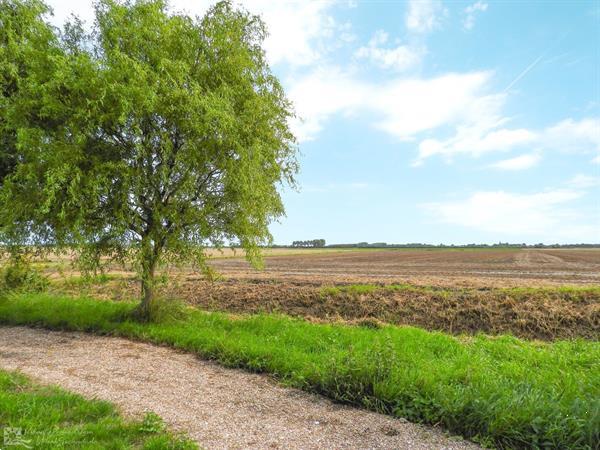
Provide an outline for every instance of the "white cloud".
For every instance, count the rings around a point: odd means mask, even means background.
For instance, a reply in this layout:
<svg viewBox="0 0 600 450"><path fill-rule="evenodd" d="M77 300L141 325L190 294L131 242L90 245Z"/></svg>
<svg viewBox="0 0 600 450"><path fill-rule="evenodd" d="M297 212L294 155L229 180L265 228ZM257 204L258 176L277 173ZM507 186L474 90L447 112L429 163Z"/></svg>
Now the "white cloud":
<svg viewBox="0 0 600 450"><path fill-rule="evenodd" d="M592 153L600 153L600 117L598 118L587 118L577 121L570 118L562 121L557 124L546 129L543 136L543 141L545 145L554 149L569 152Z"/></svg>
<svg viewBox="0 0 600 450"><path fill-rule="evenodd" d="M458 201L433 202L421 206L429 212L441 223L457 225L481 231L497 233L499 238L511 237L520 240L530 236L549 242L600 242L600 225L598 217L584 217L581 213L570 206L571 202L585 195L584 191L569 189L554 189L535 193L526 194L501 191L480 191Z"/></svg>
<svg viewBox="0 0 600 450"><path fill-rule="evenodd" d="M405 45L399 45L395 47L387 48L383 46L388 42L389 38L388 34L382 30L378 30L373 36L367 45L359 48L355 53L356 57L370 60L377 65L385 69L393 69L398 71L402 71L417 65L420 61L424 51Z"/></svg>
<svg viewBox="0 0 600 450"><path fill-rule="evenodd" d="M405 24L408 30L419 33L425 33L430 32L441 26L441 18L447 14L447 11L439 0L409 0L408 9L405 19Z"/></svg>
<svg viewBox="0 0 600 450"><path fill-rule="evenodd" d="M81 19L88 24L91 24L94 20L94 10L92 5L92 1L83 1L75 2L68 0L48 0L46 3L53 9L53 15L49 20L56 26L61 27L64 22L73 14L77 15Z"/></svg>
<svg viewBox="0 0 600 450"><path fill-rule="evenodd" d="M475 24L475 18L477 13L486 11L488 7L488 4L480 0L475 3L465 8L464 11L465 17L463 21L463 25L464 29L469 30L473 28Z"/></svg>
<svg viewBox="0 0 600 450"><path fill-rule="evenodd" d="M592 159L591 162L593 164L600 164L600 155L598 155Z"/></svg>
<svg viewBox="0 0 600 450"><path fill-rule="evenodd" d="M528 169L538 164L541 159L539 152L533 152L535 153L525 154L512 158L502 160L492 164L488 166L495 169L512 171L524 170Z"/></svg>
<svg viewBox="0 0 600 450"><path fill-rule="evenodd" d="M586 118L579 121L568 119L562 121L555 125L539 130L500 128L508 119L500 117L502 103L497 103L496 110L489 108L487 114L482 114L470 125L460 125L453 136L445 140L431 139L425 139L419 145L419 153L414 165L421 165L427 158L437 155L441 155L449 159L458 154L465 154L475 157L491 152L509 151L513 149L534 146L541 149L583 153L591 153L600 152L600 118Z"/></svg>
<svg viewBox="0 0 600 450"><path fill-rule="evenodd" d="M242 0L237 2L251 13L261 15L266 23L269 34L264 45L269 60L272 64L285 63L295 66L312 64L319 60L338 40L349 41L352 37L348 24L338 24L330 13L331 8L337 3L333 0L307 1ZM71 13L75 13L88 23L94 20L92 1L48 0L49 5L54 9L53 23L60 26ZM185 0L171 0L170 5L171 10L184 12L188 14L202 16L215 1L199 0L192 2Z"/></svg>
<svg viewBox="0 0 600 450"><path fill-rule="evenodd" d="M474 157L478 157L486 153L498 151L508 151L517 146L533 142L535 138L535 134L525 129L499 129L490 131L480 124L476 124L472 126L459 126L456 135L448 140L442 141L434 139L427 139L422 141L419 145L419 153L414 165L421 165L425 159L435 155L441 155L445 156L447 160L451 160L454 155L461 154L467 154Z"/></svg>
<svg viewBox="0 0 600 450"><path fill-rule="evenodd" d="M461 74L452 73L429 79L400 79L392 81L377 91L371 98L374 108L382 113L382 118L376 126L401 139L409 140L414 138L416 134L450 124L458 124L471 121L475 117L481 114L488 116L490 108L495 109L494 104L500 99L485 95L485 88L490 76L490 72L473 72Z"/></svg>
<svg viewBox="0 0 600 450"><path fill-rule="evenodd" d="M364 104L368 89L350 75L333 66L327 68L320 68L301 78L288 80L289 89L288 94L294 103L296 110L302 121L298 120L292 124L296 135L301 142L313 139L322 128L324 123L334 114L341 112L348 115Z"/></svg>
<svg viewBox="0 0 600 450"><path fill-rule="evenodd" d="M375 116L372 125L402 140L413 140L419 133L437 128L445 125L487 119L491 121L503 97L485 95L484 89L490 76L489 72L477 72L462 74L451 74L429 79L413 79L397 78L385 83L372 83L359 80L353 74L334 67L328 67L319 69L302 78L288 80L290 98L294 101L298 113L305 121L293 124L300 141L312 139L322 128L325 122L334 114L352 115L366 111Z"/></svg>
<svg viewBox="0 0 600 450"><path fill-rule="evenodd" d="M574 188L579 188L583 189L595 187L600 185L600 176L593 176L582 174L578 174L572 178L568 183L568 184Z"/></svg>
<svg viewBox="0 0 600 450"><path fill-rule="evenodd" d="M339 26L329 13L329 9L335 4L332 0L314 1L298 1L245 0L238 2L251 12L262 16L267 25L269 35L265 42L265 48L270 62L274 64L284 62L294 65L307 65L312 64L319 60L336 38L335 34Z"/></svg>

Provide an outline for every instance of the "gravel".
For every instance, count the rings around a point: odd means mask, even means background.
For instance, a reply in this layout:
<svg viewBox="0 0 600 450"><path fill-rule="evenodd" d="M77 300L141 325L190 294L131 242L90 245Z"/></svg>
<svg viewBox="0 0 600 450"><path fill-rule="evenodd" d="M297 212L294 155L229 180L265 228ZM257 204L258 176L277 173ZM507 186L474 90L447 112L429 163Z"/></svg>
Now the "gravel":
<svg viewBox="0 0 600 450"><path fill-rule="evenodd" d="M78 333L49 331L19 327L0 327L0 367L24 373L45 384L55 384L90 398L98 398L115 403L126 416L139 417L147 411L153 411L162 417L172 430L184 432L203 448L210 449L357 449L475 449L479 447L462 439L445 435L441 430L410 423L403 420L347 406L336 404L320 396L281 386L269 377L226 368L211 362L199 360L196 356L171 349L110 337L102 337Z"/></svg>

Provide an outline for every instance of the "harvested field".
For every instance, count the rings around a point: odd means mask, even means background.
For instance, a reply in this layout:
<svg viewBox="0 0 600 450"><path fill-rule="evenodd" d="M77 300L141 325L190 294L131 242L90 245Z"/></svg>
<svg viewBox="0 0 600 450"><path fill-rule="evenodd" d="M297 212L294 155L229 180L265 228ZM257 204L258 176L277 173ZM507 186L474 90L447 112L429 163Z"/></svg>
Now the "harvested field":
<svg viewBox="0 0 600 450"><path fill-rule="evenodd" d="M574 284L579 285L600 284L600 249L401 249L336 252L332 251L302 254L300 249L293 255L267 257L265 263L265 269L262 273L251 269L243 258L215 258L211 264L221 273L232 278L253 278L338 283L377 282L392 283L397 282L421 285L495 287L554 285Z"/></svg>
<svg viewBox="0 0 600 450"><path fill-rule="evenodd" d="M225 278L290 281L314 284L365 283L405 283L424 286L463 287L528 287L578 285L600 285L600 249L389 249L382 250L364 249L278 249L265 249L264 270L257 270L251 267L244 258L243 251L227 249L220 251L212 249L207 250L210 265ZM71 266L71 257L51 255L46 257L42 265L51 276L77 274ZM170 271L189 280L203 278L189 269ZM122 275L132 275L131 270L112 264L108 273Z"/></svg>
<svg viewBox="0 0 600 450"><path fill-rule="evenodd" d="M524 338L550 340L580 337L591 339L600 339L600 249L555 250L519 249L471 250L383 250L379 251L289 250L290 254L280 255L286 249L278 249L265 259L265 271L255 271L244 260L227 252L211 260L212 266L224 276L221 280L210 282L188 270L175 271L168 284L160 287L162 296L183 299L188 303L205 309L238 313L255 312L278 312L319 321L342 321L376 326L378 321L402 325L411 325L458 334L483 332L490 334L510 333ZM115 299L127 299L137 296L139 287L131 273L115 269L104 282L68 284L57 280L56 289L76 294L84 287L93 296Z"/></svg>

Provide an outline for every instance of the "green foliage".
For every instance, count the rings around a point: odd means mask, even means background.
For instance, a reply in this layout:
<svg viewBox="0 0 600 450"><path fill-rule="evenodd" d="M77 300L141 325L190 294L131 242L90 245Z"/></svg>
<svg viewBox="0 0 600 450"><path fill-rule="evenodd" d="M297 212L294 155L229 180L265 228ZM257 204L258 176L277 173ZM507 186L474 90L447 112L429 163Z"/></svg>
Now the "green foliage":
<svg viewBox="0 0 600 450"><path fill-rule="evenodd" d="M165 431L166 427L161 417L156 414L152 412L146 413L142 422L140 426L140 430L145 433L152 434L160 433Z"/></svg>
<svg viewBox="0 0 600 450"><path fill-rule="evenodd" d="M92 33L86 33L78 21L71 22L60 35L45 22L42 2L1 2L0 21L12 24L8 33L12 52L1 52L11 76L0 79L3 88L0 137L13 139L14 163L0 187L0 239L7 242L69 245L79 253L81 265L94 270L102 261L133 261L140 275L146 305L152 300L155 266L192 260L199 269L206 265L202 248L208 244L219 247L228 241L238 240L250 261L259 265L260 246L271 242L268 225L284 213L278 187L286 183L293 185L297 168L295 139L287 125L294 112L280 84L268 67L262 46L266 31L262 20L225 2L216 3L201 19L168 12L168 4L161 0L124 1L100 0L96 5L96 21ZM7 89L14 81L19 89Z"/></svg>
<svg viewBox="0 0 600 450"><path fill-rule="evenodd" d="M79 396L54 387L44 387L32 383L25 377L16 373L0 370L0 434L5 427L22 429L22 442L31 448L42 449L60 449L67 448L90 449L124 449L128 448L159 449L193 449L197 447L191 442L172 435L167 432L159 417L149 413L142 422L125 421L117 412L115 407L107 402L95 400L87 400Z"/></svg>
<svg viewBox="0 0 600 450"><path fill-rule="evenodd" d="M183 321L141 324L123 319L135 308L135 304L98 301L41 295L24 295L0 300L0 323L26 324L58 329L80 330L114 334L191 351L229 366L274 374L287 384L414 421L441 425L450 431L499 448L550 448L593 449L600 440L600 346L597 341L560 341L552 343L529 342L506 336L491 338L483 335L459 338L409 327L382 326L378 328L315 324L282 316L261 315L232 318L228 315L187 309Z"/></svg>
<svg viewBox="0 0 600 450"><path fill-rule="evenodd" d="M13 172L18 161L17 138L17 130L11 124L7 114L9 102L23 89L22 83L24 78L31 74L30 60L35 52L44 49L51 55L50 49L54 40L54 36L50 28L38 18L47 11L47 7L40 2L34 0L30 1L0 0L0 183ZM43 58L43 55L36 55Z"/></svg>
<svg viewBox="0 0 600 450"><path fill-rule="evenodd" d="M360 284L354 284L350 285L330 286L325 286L319 289L322 296L337 296L342 294L361 295L370 294L382 288L378 285Z"/></svg>
<svg viewBox="0 0 600 450"><path fill-rule="evenodd" d="M0 271L0 290L9 291L34 292L42 292L46 290L50 284L49 279L33 267L25 257L17 257L10 260L9 264Z"/></svg>
<svg viewBox="0 0 600 450"><path fill-rule="evenodd" d="M113 280L117 280L123 277L115 274L99 273L95 275L87 273L81 276L75 276L65 277L63 281L65 285L73 287L84 287L97 284L105 284Z"/></svg>

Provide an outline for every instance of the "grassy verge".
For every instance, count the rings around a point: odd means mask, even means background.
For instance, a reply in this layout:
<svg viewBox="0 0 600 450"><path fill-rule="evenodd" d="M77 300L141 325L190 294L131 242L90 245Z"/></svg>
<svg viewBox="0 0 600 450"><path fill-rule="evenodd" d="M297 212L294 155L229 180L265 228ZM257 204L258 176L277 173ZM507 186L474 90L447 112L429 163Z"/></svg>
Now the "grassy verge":
<svg viewBox="0 0 600 450"><path fill-rule="evenodd" d="M408 284L348 284L335 286L324 286L319 289L322 296L333 296L345 294L362 295L391 292L412 293L427 295L438 295L447 298L460 295L473 296L483 292L493 297L509 297L514 300L520 301L532 296L543 297L551 299L560 299L577 302L592 299L600 301L600 286L568 286L546 287L518 287L485 289L469 288L456 288L452 289L432 286L420 286Z"/></svg>
<svg viewBox="0 0 600 450"><path fill-rule="evenodd" d="M20 374L0 370L0 443L12 448L57 449L192 449L197 447L190 442L178 438L165 431L163 422L155 415L149 414L141 421L125 421L110 403L94 400L86 400L80 396L55 387L48 387L36 385Z"/></svg>
<svg viewBox="0 0 600 450"><path fill-rule="evenodd" d="M284 316L268 315L238 316L187 309L179 319L149 324L141 324L125 320L135 304L123 302L102 302L84 298L74 299L37 294L7 297L0 300L0 323L34 325L57 329L77 330L119 335L187 350L228 365L273 374L287 384L323 394L337 400L359 405L414 421L441 425L451 431L485 444L503 448L595 448L600 440L600 343L582 340L547 343L528 342L507 336L492 338L481 335L461 338L415 328L386 326L376 329L338 325L314 324Z"/></svg>

